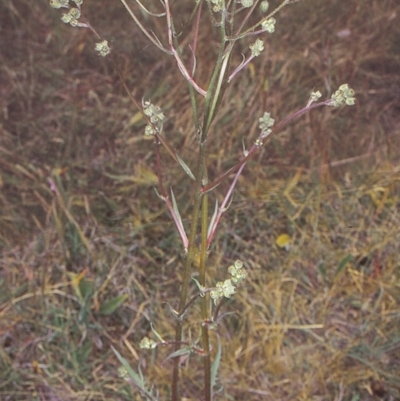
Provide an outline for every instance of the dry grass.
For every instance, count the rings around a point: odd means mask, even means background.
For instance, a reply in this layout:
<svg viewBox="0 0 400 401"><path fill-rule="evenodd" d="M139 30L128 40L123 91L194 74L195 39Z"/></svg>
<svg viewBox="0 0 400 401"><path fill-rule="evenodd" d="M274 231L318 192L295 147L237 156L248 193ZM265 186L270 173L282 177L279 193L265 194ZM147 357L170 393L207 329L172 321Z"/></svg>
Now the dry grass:
<svg viewBox="0 0 400 401"><path fill-rule="evenodd" d="M223 400L400 400L400 156L400 6L397 0L332 0L328 2L304 1L287 8L278 20L277 31L268 44L265 55L241 75L228 92L210 144L210 173L212 177L232 166L241 153L243 135L247 144L252 143L258 116L267 109L279 120L305 103L313 86L327 94L346 81L357 91L357 106L350 108L317 110L294 124L266 146L258 158L247 166L233 203L223 220L210 257L211 273L222 279L225 267L239 257L249 268L249 280L223 311L236 311L218 326L224 352L220 373L221 392L215 398ZM165 337L172 333L172 318L162 302L176 303L181 249L172 223L154 192L154 144L142 138L143 122L139 120L110 64L93 53L94 38L88 32L63 26L57 12L47 7L46 1L4 0L0 5L0 250L0 400L135 400L141 398L116 374L119 364L109 346L113 345L136 366L140 363L148 378L160 387L160 399L167 399L170 362L161 363L169 350L162 349L150 356L138 351L138 341L149 332L150 320ZM189 163L196 145L185 88L172 59L166 59L145 43L118 3L107 0L100 6L87 0L87 10L94 25L112 40L118 62L137 98L145 97L163 105L170 120L166 135ZM190 184L187 176L164 155L165 178L180 199L182 215L188 216L185 197ZM184 367L184 396L197 401L201 390L200 359L193 358ZM111 315L100 313L106 301L125 293L129 299ZM211 50L200 49L198 79L206 81ZM280 233L290 233L293 242L289 252L276 247L275 240ZM197 337L196 313L191 314L191 336ZM58 195L50 187L49 178L55 183ZM223 184L215 196L223 194Z"/></svg>

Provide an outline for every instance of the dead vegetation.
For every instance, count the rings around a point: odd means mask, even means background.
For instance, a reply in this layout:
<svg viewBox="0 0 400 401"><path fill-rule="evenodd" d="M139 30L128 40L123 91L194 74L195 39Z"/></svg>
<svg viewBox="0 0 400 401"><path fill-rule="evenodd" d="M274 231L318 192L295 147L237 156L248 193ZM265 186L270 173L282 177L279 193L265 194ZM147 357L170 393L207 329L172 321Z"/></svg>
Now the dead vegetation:
<svg viewBox="0 0 400 401"><path fill-rule="evenodd" d="M246 168L210 255L211 273L223 278L225 268L238 257L246 262L250 278L224 310L236 312L224 318L218 328L224 350L220 374L221 390L216 400L400 400L400 22L400 6L396 0L332 0L328 2L302 1L286 9L278 19L276 35L270 36L265 55L241 74L227 94L210 143L210 175L215 176L232 166L241 154L243 137L248 145L254 140L258 118L266 109L278 120L305 104L314 86L326 95L346 81L356 90L357 104L353 108L316 110L295 123L268 144ZM158 385L161 400L168 399L169 362L162 363L169 350L164 348L153 355L138 350L139 340L149 333L151 320L165 337L172 333L172 318L163 302L176 303L181 251L173 224L153 189L155 185L153 144L142 136L144 124L131 104L110 64L93 53L94 39L87 31L64 26L46 1L5 0L0 3L0 250L0 400L137 400L141 399L118 374L119 363L109 348L113 344L135 367L140 364L150 382ZM137 98L148 97L163 107L169 120L166 134L188 164L196 146L186 88L173 60L162 56L141 37L117 1L87 2L86 12L97 29L110 39L122 72ZM172 185L182 207L182 216L190 214L190 205L185 205L185 194L191 184L187 176L164 154L165 180ZM201 388L200 359L193 358L183 367L185 397L198 401ZM213 50L200 49L198 75L206 79ZM277 247L274 240L284 232L293 239L289 251ZM107 302L126 293L126 301L111 314ZM191 335L196 338L198 321L193 313ZM163 28L159 21L153 30Z"/></svg>

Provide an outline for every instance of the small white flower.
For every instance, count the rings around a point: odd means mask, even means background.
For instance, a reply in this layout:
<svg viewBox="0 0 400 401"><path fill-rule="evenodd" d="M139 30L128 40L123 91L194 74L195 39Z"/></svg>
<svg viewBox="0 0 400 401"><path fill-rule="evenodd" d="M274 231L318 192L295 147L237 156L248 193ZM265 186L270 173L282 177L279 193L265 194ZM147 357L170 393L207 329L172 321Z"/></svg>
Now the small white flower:
<svg viewBox="0 0 400 401"><path fill-rule="evenodd" d="M147 337L144 337L141 341L139 345L140 348L143 349L153 349L157 347L157 343L156 342L152 340Z"/></svg>
<svg viewBox="0 0 400 401"><path fill-rule="evenodd" d="M217 301L221 298L223 297L223 292L221 288L219 287L217 282L217 287L213 290L210 293L210 297L214 300L214 304L217 304Z"/></svg>
<svg viewBox="0 0 400 401"><path fill-rule="evenodd" d="M259 37L253 44L248 47L250 47L252 56L255 57L259 56L262 51L264 50L264 46L263 42Z"/></svg>
<svg viewBox="0 0 400 401"><path fill-rule="evenodd" d="M69 24L71 22L72 18L69 13L64 13L62 17L61 18L62 22Z"/></svg>
<svg viewBox="0 0 400 401"><path fill-rule="evenodd" d="M68 13L64 13L61 19L64 23L68 23L72 26L76 26L80 25L78 21L79 17L80 19L81 14L80 10L77 8L71 8Z"/></svg>
<svg viewBox="0 0 400 401"><path fill-rule="evenodd" d="M58 9L63 7L66 8L68 7L68 4L69 0L50 0L50 3L49 3L52 8L54 8Z"/></svg>
<svg viewBox="0 0 400 401"><path fill-rule="evenodd" d="M318 100L322 95L320 91L314 91L313 93L312 91L310 98L312 102L314 102Z"/></svg>
<svg viewBox="0 0 400 401"><path fill-rule="evenodd" d="M100 55L104 57L110 53L110 48L108 45L107 39L103 41L95 44L95 52L96 50L99 54Z"/></svg>
<svg viewBox="0 0 400 401"><path fill-rule="evenodd" d="M76 19L71 19L70 24L70 25L74 27L79 25L79 21Z"/></svg>
<svg viewBox="0 0 400 401"><path fill-rule="evenodd" d="M149 117L150 121L153 125L149 124L145 127L145 136L154 136L157 132L161 132L164 120L165 120L165 116L162 111L161 108L153 104L149 101L144 101L146 102L142 102L144 114Z"/></svg>
<svg viewBox="0 0 400 401"><path fill-rule="evenodd" d="M241 0L241 3L243 7L248 8L252 6L254 2L253 0Z"/></svg>
<svg viewBox="0 0 400 401"><path fill-rule="evenodd" d="M214 4L213 10L214 12L218 12L222 11L222 10L224 6L224 1L222 0L211 0L211 3Z"/></svg>
<svg viewBox="0 0 400 401"><path fill-rule="evenodd" d="M239 260L236 260L234 264L229 267L228 270L232 277L232 282L237 285L247 276L247 272L243 269L243 262Z"/></svg>
<svg viewBox="0 0 400 401"><path fill-rule="evenodd" d="M231 280L232 279L228 279L224 281L222 285L222 289L224 297L228 298L235 293L236 289Z"/></svg>
<svg viewBox="0 0 400 401"><path fill-rule="evenodd" d="M269 2L267 1L262 1L259 8L261 9L259 10L263 13L267 12L267 11L269 7Z"/></svg>
<svg viewBox="0 0 400 401"><path fill-rule="evenodd" d="M72 19L76 19L76 20L80 18L81 14L80 10L79 9L74 7L70 9L68 14L70 15Z"/></svg>
<svg viewBox="0 0 400 401"><path fill-rule="evenodd" d="M129 376L126 368L122 366L118 368L118 376L123 379L125 380L129 380Z"/></svg>
<svg viewBox="0 0 400 401"><path fill-rule="evenodd" d="M258 125L261 131L261 132L265 132L270 131L270 128L274 125L275 121L272 117L271 119L271 114L266 112L265 112L262 117L258 120L261 123Z"/></svg>
<svg viewBox="0 0 400 401"><path fill-rule="evenodd" d="M156 135L157 131L150 125L146 125L145 130L145 136L152 136Z"/></svg>
<svg viewBox="0 0 400 401"><path fill-rule="evenodd" d="M254 141L254 145L258 147L262 147L263 146L263 142L262 139L258 138Z"/></svg>
<svg viewBox="0 0 400 401"><path fill-rule="evenodd" d="M162 123L165 118L165 116L161 110L161 108L157 106L152 104L148 101L147 100L144 104L144 108L143 110L145 114L145 115L149 116L152 123Z"/></svg>
<svg viewBox="0 0 400 401"><path fill-rule="evenodd" d="M273 33L275 30L275 26L276 20L273 18L269 18L269 19L264 21L261 23L262 29L263 29L269 32L269 33Z"/></svg>
<svg viewBox="0 0 400 401"><path fill-rule="evenodd" d="M259 143L256 143L257 147L262 145L262 143L261 139L263 139L270 135L272 133L272 129L271 128L274 124L275 119L271 118L270 113L265 112L263 116L259 119L259 128L261 129L261 133L259 139Z"/></svg>
<svg viewBox="0 0 400 401"><path fill-rule="evenodd" d="M355 104L354 90L350 88L348 84L342 84L339 88L331 97L331 105L335 107L345 104L350 106Z"/></svg>

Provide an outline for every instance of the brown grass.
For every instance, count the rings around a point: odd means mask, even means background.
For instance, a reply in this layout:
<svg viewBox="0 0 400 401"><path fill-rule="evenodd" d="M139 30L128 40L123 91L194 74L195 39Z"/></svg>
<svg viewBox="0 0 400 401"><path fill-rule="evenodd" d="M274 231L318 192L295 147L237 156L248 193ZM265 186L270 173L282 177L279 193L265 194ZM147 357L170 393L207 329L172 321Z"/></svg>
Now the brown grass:
<svg viewBox="0 0 400 401"><path fill-rule="evenodd" d="M248 147L254 140L258 118L267 109L278 121L305 104L313 87L328 95L345 81L356 90L357 104L351 108L317 110L296 122L268 144L246 168L229 211L224 216L210 256L210 273L222 280L226 267L237 258L245 261L250 277L223 311L234 311L217 326L223 349L217 400L400 400L400 156L400 6L397 0L332 0L328 2L303 1L285 9L278 19L276 35L270 35L265 54L238 77L227 94L209 144L211 179L232 166L241 155L243 137ZM94 39L88 31L69 28L59 21L59 12L48 7L46 1L6 0L0 3L0 400L139 400L140 396L117 375L119 363L109 347L113 344L136 368L139 364L147 379L158 386L161 400L167 399L171 362L161 363L170 350L163 348L152 354L139 351L138 341L150 332L149 320L165 338L172 336L173 319L163 301L176 305L181 251L174 226L154 190L154 144L142 137L144 122L138 118L110 63L93 53ZM104 37L112 38L113 52L137 99L145 97L162 106L169 119L166 136L191 166L196 145L186 89L172 59L164 57L146 42L117 2L87 2L86 14ZM173 186L184 217L189 218L190 208L185 199L191 184L185 173L163 154L166 184ZM199 400L201 392L201 359L195 356L183 366L185 398ZM198 72L200 82L206 82L213 54L212 48L199 48ZM129 299L111 315L100 314L102 304L122 293ZM274 240L284 232L293 238L289 252L276 247ZM198 336L198 319L194 310L188 318L192 339ZM216 197L222 197L226 184L216 190ZM158 32L163 26L157 21L152 28ZM57 188L57 194L51 189L49 178Z"/></svg>

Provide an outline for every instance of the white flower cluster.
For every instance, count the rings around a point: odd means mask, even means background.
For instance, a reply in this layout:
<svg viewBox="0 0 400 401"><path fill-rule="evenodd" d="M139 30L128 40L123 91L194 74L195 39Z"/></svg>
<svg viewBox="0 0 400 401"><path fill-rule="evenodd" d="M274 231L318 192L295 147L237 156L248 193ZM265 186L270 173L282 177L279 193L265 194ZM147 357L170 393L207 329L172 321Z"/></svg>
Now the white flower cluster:
<svg viewBox="0 0 400 401"><path fill-rule="evenodd" d="M259 56L260 54L264 49L264 44L263 42L259 37L254 43L249 46L251 53L252 56L255 57Z"/></svg>
<svg viewBox="0 0 400 401"><path fill-rule="evenodd" d="M243 263L238 259L235 263L228 268L228 271L232 277L222 282L218 282L215 288L210 293L211 298L214 300L214 304L216 304L220 298L224 297L228 298L236 292L236 289L240 282L247 276L247 272L243 268Z"/></svg>
<svg viewBox="0 0 400 401"><path fill-rule="evenodd" d="M244 8L248 8L252 6L254 2L254 0L241 0L241 4Z"/></svg>
<svg viewBox="0 0 400 401"><path fill-rule="evenodd" d="M84 0L70 0L74 3L75 7L71 7L69 4L69 0L50 0L50 6L57 9L61 8L65 8L69 9L68 13L64 13L61 19L65 23L69 24L72 26L76 26L87 27L86 24L79 23L79 19L81 16L81 6Z"/></svg>
<svg viewBox="0 0 400 401"><path fill-rule="evenodd" d="M318 100L322 95L320 91L313 91L311 94L310 98L311 102L315 102L318 101Z"/></svg>
<svg viewBox="0 0 400 401"><path fill-rule="evenodd" d="M272 17L268 19L263 21L261 24L261 28L270 33L273 33L275 30L275 25L276 21L274 17L273 19Z"/></svg>
<svg viewBox="0 0 400 401"><path fill-rule="evenodd" d="M124 367L122 366L118 368L118 376L123 379L128 381L129 379L129 377L127 369Z"/></svg>
<svg viewBox="0 0 400 401"><path fill-rule="evenodd" d="M147 337L144 337L141 341L139 345L140 348L143 349L153 349L157 347L157 343L156 342L152 340Z"/></svg>
<svg viewBox="0 0 400 401"><path fill-rule="evenodd" d="M145 136L151 136L161 132L162 125L165 119L165 116L159 107L154 105L149 101L145 101L143 104L143 111L145 115L149 117L151 124L146 125L145 130Z"/></svg>
<svg viewBox="0 0 400 401"><path fill-rule="evenodd" d="M99 54L100 55L104 57L110 53L110 51L111 51L107 40L103 40L102 42L96 43L95 48L95 52L96 50Z"/></svg>
<svg viewBox="0 0 400 401"><path fill-rule="evenodd" d="M331 101L332 101L331 105L335 107L345 104L350 106L355 104L354 90L350 88L348 84L344 84L339 87L339 88L331 97Z"/></svg>
<svg viewBox="0 0 400 401"><path fill-rule="evenodd" d="M77 8L74 7L69 9L68 13L64 13L61 19L64 23L69 24L72 26L78 26L79 22L80 21L78 21L81 16L81 11Z"/></svg>
<svg viewBox="0 0 400 401"><path fill-rule="evenodd" d="M64 7L64 8L68 8L68 6L69 0L50 0L50 7L58 9Z"/></svg>
<svg viewBox="0 0 400 401"><path fill-rule="evenodd" d="M89 23L80 21L81 15L81 7L83 3L83 0L54 0L50 0L50 6L56 9L65 8L69 10L62 15L61 19L64 23L69 24L74 27L79 27L90 28ZM95 49L102 57L107 56L110 52L110 48L107 41L103 40L95 45ZM70 5L70 1L74 4Z"/></svg>
<svg viewBox="0 0 400 401"><path fill-rule="evenodd" d="M214 12L219 12L223 10L224 5L224 1L222 0L211 0L211 3L214 4L213 9Z"/></svg>
<svg viewBox="0 0 400 401"><path fill-rule="evenodd" d="M69 8L69 2L70 0L50 0L50 6L57 9L62 8ZM79 7L82 5L83 1L84 0L71 0L74 3Z"/></svg>
<svg viewBox="0 0 400 401"><path fill-rule="evenodd" d="M265 13L266 13L269 7L269 2L266 0L261 2L259 7L260 11L260 12Z"/></svg>
<svg viewBox="0 0 400 401"><path fill-rule="evenodd" d="M268 136L272 131L271 127L273 126L275 121L268 112L264 112L264 114L259 120L259 127L261 130L261 138L264 138Z"/></svg>

